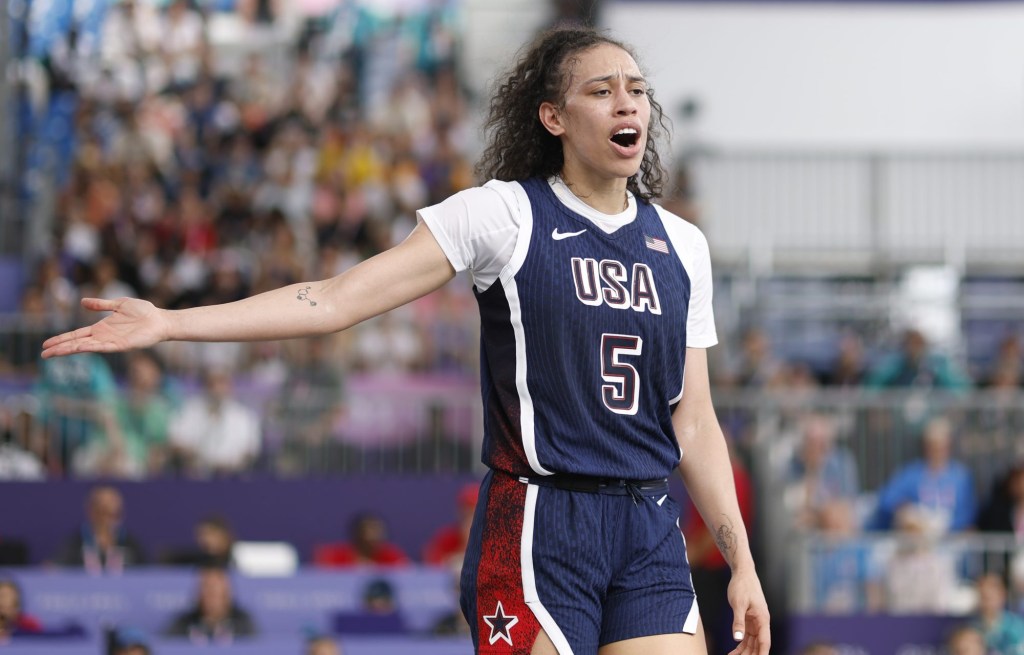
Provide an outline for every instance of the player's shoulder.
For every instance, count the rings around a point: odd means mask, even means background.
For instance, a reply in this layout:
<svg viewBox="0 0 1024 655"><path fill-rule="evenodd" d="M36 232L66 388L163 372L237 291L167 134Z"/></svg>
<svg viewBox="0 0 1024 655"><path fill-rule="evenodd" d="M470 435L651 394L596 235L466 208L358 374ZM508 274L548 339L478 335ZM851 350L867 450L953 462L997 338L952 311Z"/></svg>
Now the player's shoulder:
<svg viewBox="0 0 1024 655"><path fill-rule="evenodd" d="M523 187L519 182L491 179L483 185L480 189L487 193L494 194L500 198L505 203L511 207L518 205L519 199L525 191Z"/></svg>

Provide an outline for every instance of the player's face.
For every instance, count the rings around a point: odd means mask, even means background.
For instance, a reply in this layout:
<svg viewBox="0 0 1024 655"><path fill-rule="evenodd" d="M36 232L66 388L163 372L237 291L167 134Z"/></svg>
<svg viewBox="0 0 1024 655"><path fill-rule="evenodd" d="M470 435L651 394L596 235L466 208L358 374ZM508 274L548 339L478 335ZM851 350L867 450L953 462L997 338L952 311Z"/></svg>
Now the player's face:
<svg viewBox="0 0 1024 655"><path fill-rule="evenodd" d="M541 106L541 118L548 129L562 140L565 165L563 172L570 181L580 181L581 175L596 184L603 180L628 178L638 171L644 155L651 111L646 82L633 58L625 50L610 44L602 44L579 53L567 62L569 82L562 108L547 103Z"/></svg>

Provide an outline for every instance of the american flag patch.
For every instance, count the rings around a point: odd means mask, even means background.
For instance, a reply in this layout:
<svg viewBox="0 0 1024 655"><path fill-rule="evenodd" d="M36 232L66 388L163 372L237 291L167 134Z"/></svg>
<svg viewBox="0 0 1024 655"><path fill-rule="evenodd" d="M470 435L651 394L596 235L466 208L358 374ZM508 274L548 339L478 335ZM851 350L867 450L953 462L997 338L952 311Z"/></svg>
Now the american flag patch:
<svg viewBox="0 0 1024 655"><path fill-rule="evenodd" d="M645 235L645 245L650 249L667 254L669 253L666 241L661 239Z"/></svg>

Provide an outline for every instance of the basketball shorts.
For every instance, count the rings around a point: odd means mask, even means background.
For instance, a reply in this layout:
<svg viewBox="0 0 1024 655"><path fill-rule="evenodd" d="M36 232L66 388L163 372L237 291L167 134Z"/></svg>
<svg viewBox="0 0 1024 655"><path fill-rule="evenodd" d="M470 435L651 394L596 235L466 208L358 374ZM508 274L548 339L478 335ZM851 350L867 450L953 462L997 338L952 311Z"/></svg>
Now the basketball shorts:
<svg viewBox="0 0 1024 655"><path fill-rule="evenodd" d="M623 488L610 486L594 493L554 487L542 479L519 478L491 470L483 481L463 567L461 604L470 626L477 654L529 655L541 628L547 633L560 655L596 655L599 646L626 639L679 632L696 633L698 612L683 539L678 526L679 509L668 495L667 482Z"/></svg>

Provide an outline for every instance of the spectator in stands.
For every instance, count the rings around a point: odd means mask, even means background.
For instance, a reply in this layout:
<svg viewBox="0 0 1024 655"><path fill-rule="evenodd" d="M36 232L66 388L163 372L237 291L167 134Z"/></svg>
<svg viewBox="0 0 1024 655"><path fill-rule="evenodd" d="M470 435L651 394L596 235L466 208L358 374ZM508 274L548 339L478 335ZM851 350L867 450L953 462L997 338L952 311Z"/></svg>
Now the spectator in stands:
<svg viewBox="0 0 1024 655"><path fill-rule="evenodd" d="M978 597L978 608L972 625L983 635L986 645L991 652L1009 655L1019 655L1024 652L1024 618L1006 610L1007 590L1003 578L993 573L987 573L980 576L975 583Z"/></svg>
<svg viewBox="0 0 1024 655"><path fill-rule="evenodd" d="M1024 433L1024 408L1019 400L1022 380L1020 376L1020 367L1015 364L1006 363L995 366L986 382L988 393L986 402L977 404L968 414L970 426L987 441L1003 438L1016 439L1020 433Z"/></svg>
<svg viewBox="0 0 1024 655"><path fill-rule="evenodd" d="M870 388L889 388L920 387L959 390L970 388L972 384L968 377L949 357L931 350L924 334L917 329L910 329L905 332L900 351L882 359L869 371L866 383Z"/></svg>
<svg viewBox="0 0 1024 655"><path fill-rule="evenodd" d="M314 550L314 564L321 567L346 567L362 565L391 566L401 566L409 563L409 558L399 547L388 542L386 525L382 518L372 513L363 513L358 515L351 521L349 532L350 542L318 545Z"/></svg>
<svg viewBox="0 0 1024 655"><path fill-rule="evenodd" d="M93 439L102 439L109 434L114 422L114 405L117 389L110 367L102 356L92 353L83 353L60 360L47 360L41 363L41 374L34 391L39 403L38 420L49 436L48 463L52 471L58 474L69 472L76 451Z"/></svg>
<svg viewBox="0 0 1024 655"><path fill-rule="evenodd" d="M814 524L807 526L817 530L819 539L813 543L814 548L810 551L814 607L816 611L827 614L875 613L883 609L885 601L878 558L871 544L858 539L859 531L854 509L849 499L835 498L824 503L816 511Z"/></svg>
<svg viewBox="0 0 1024 655"><path fill-rule="evenodd" d="M985 532L1014 533L1019 542L1024 542L1024 463L1018 463L994 483L991 495L978 514L978 529Z"/></svg>
<svg viewBox="0 0 1024 655"><path fill-rule="evenodd" d="M128 354L128 387L114 402L115 420L105 437L94 439L76 455L74 472L81 476L105 475L111 477L142 478L161 469L166 458L167 432L171 411L171 402L163 393L161 365L151 351L139 351Z"/></svg>
<svg viewBox="0 0 1024 655"><path fill-rule="evenodd" d="M937 538L939 534L932 514L918 505L908 503L899 507L894 515L896 547L886 564L884 580L886 592L886 610L892 614L946 614L953 610L958 583L954 559L951 553L941 548Z"/></svg>
<svg viewBox="0 0 1024 655"><path fill-rule="evenodd" d="M248 612L235 601L230 577L223 567L210 565L200 568L198 582L197 594L191 607L175 617L165 630L165 635L173 637L187 637L194 643L229 643L236 639L255 636L258 631L255 623Z"/></svg>
<svg viewBox="0 0 1024 655"><path fill-rule="evenodd" d="M83 287L82 292L107 299L115 299L120 297L137 295L136 289L118 277L118 264L112 257L102 257L96 263L93 269L91 282Z"/></svg>
<svg viewBox="0 0 1024 655"><path fill-rule="evenodd" d="M163 39L160 45L161 57L167 67L171 85L186 87L198 79L201 67L201 61L206 43L205 25L201 15L191 8L189 0L173 0L166 9L161 32Z"/></svg>
<svg viewBox="0 0 1024 655"><path fill-rule="evenodd" d="M1000 342L997 352L990 368L984 378L984 384L988 387L1021 387L1024 383L1024 347L1021 342L1020 336L1016 334L1008 334Z"/></svg>
<svg viewBox="0 0 1024 655"><path fill-rule="evenodd" d="M42 460L31 447L33 428L29 415L23 408L19 408L14 402L8 403L0 402L0 481L21 480L40 480L45 478L46 471Z"/></svg>
<svg viewBox="0 0 1024 655"><path fill-rule="evenodd" d="M853 388L859 387L863 384L867 369L863 343L859 336L852 333L846 333L841 336L838 343L836 357L828 368L820 377L821 384L830 387Z"/></svg>
<svg viewBox="0 0 1024 655"><path fill-rule="evenodd" d="M393 635L405 633L407 629L403 617L399 611L394 589L388 581L382 578L371 579L363 591L361 608L353 612L340 611L334 614L333 621L333 630L339 634L372 634Z"/></svg>
<svg viewBox="0 0 1024 655"><path fill-rule="evenodd" d="M390 583L386 580L381 578L370 581L364 590L363 595L363 609L372 614L391 614L397 611L397 606L394 589Z"/></svg>
<svg viewBox="0 0 1024 655"><path fill-rule="evenodd" d="M168 427L172 410L172 399L165 393L162 365L151 351L136 351L128 355L128 384L126 390L117 403L117 421L125 448L125 454L132 471L140 474L157 473L163 468L167 455Z"/></svg>
<svg viewBox="0 0 1024 655"><path fill-rule="evenodd" d="M989 651L986 647L984 636L975 628L971 626L960 626L953 630L946 641L947 650L949 655L989 655Z"/></svg>
<svg viewBox="0 0 1024 655"><path fill-rule="evenodd" d="M61 323L54 321L55 317L47 312L41 288L30 285L23 291L18 310L20 314L15 328L0 337L0 370L9 371L15 374L35 375L37 372L39 347L45 339L45 333Z"/></svg>
<svg viewBox="0 0 1024 655"><path fill-rule="evenodd" d="M337 437L337 426L345 412L343 376L337 364L337 352L330 347L336 342L333 337L324 336L288 343L290 357L288 374L270 409L284 440L275 456L275 469L281 474L290 476L342 471L351 457L350 448Z"/></svg>
<svg viewBox="0 0 1024 655"><path fill-rule="evenodd" d="M835 446L836 426L833 417L818 413L809 413L801 421L802 440L789 465L786 476L785 504L796 527L806 527L814 521L816 513L828 502L841 499L849 501L855 499L860 490L856 463L850 452Z"/></svg>
<svg viewBox="0 0 1024 655"><path fill-rule="evenodd" d="M343 655L342 651L336 640L328 636L315 636L306 641L304 655Z"/></svg>
<svg viewBox="0 0 1024 655"><path fill-rule="evenodd" d="M235 541L235 537L230 525L224 517L217 515L212 515L202 519L196 523L194 530L194 547L189 549L169 554L167 562L174 565L230 567L233 563L232 554Z"/></svg>
<svg viewBox="0 0 1024 655"><path fill-rule="evenodd" d="M250 470L261 449L261 426L257 414L232 396L232 377L224 370L209 368L204 374L204 386L202 394L187 401L179 412L172 418L169 430L169 440L184 472L189 476L200 477L236 475Z"/></svg>
<svg viewBox="0 0 1024 655"><path fill-rule="evenodd" d="M977 526L981 532L1002 534L1013 533L1018 543L1024 543L1024 462L1018 462L1004 475L995 480L988 498L978 513ZM1014 552L1006 552L1000 557L995 554L989 556L994 559L998 556L1002 561L1001 570L1010 571L1013 565Z"/></svg>
<svg viewBox="0 0 1024 655"><path fill-rule="evenodd" d="M783 363L774 355L768 335L761 329L755 326L747 329L743 334L738 361L731 367L731 371L723 381L731 386L758 388L769 386L784 372Z"/></svg>
<svg viewBox="0 0 1024 655"><path fill-rule="evenodd" d="M948 418L938 417L927 422L922 438L923 458L912 462L896 472L879 493L877 508L868 525L870 529L886 530L892 528L897 510L908 505L915 509L919 518L928 522L932 533L965 530L973 524L976 510L972 476L965 466L951 457L953 427Z"/></svg>
<svg viewBox="0 0 1024 655"><path fill-rule="evenodd" d="M145 563L145 556L141 545L126 529L123 522L124 514L124 501L120 491L111 486L101 485L93 488L89 493L86 504L86 519L80 529L74 533L57 556L55 564L68 567L81 567L91 573L119 573L125 568Z"/></svg>
<svg viewBox="0 0 1024 655"><path fill-rule="evenodd" d="M109 635L108 641L109 645L108 651L108 655L151 655L152 651L149 644L149 640L144 632L134 627L122 627L112 631Z"/></svg>
<svg viewBox="0 0 1024 655"><path fill-rule="evenodd" d="M422 370L426 353L422 332L418 330L407 309L399 309L370 319L357 327L355 342L353 346L355 357L353 365L356 370L380 373L406 373Z"/></svg>
<svg viewBox="0 0 1024 655"><path fill-rule="evenodd" d="M443 527L434 534L424 549L423 556L423 563L430 565L447 566L457 571L461 569L479 493L479 485L474 483L468 483L459 492L457 496L457 510L458 518L456 522Z"/></svg>
<svg viewBox="0 0 1024 655"><path fill-rule="evenodd" d="M53 317L60 323L65 323L71 318L76 306L75 299L77 291L62 269L59 259L52 254L42 261L39 267L34 287L40 294L45 312Z"/></svg>
<svg viewBox="0 0 1024 655"><path fill-rule="evenodd" d="M21 589L15 581L10 579L0 579L0 645L6 643L10 638L25 635L39 634L43 631L43 627L39 620L24 611Z"/></svg>

